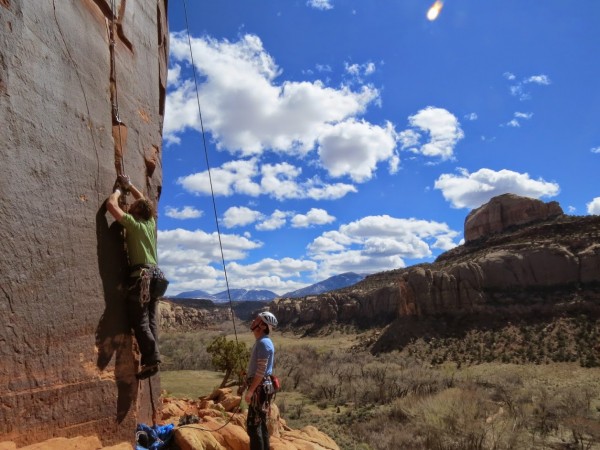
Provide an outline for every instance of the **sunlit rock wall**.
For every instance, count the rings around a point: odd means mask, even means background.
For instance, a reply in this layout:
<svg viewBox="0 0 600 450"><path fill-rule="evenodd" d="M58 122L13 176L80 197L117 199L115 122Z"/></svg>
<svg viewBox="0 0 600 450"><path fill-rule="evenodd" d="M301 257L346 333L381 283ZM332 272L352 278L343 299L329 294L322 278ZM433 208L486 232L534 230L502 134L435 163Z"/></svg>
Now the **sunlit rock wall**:
<svg viewBox="0 0 600 450"><path fill-rule="evenodd" d="M113 16L111 0L0 0L0 318L0 441L15 441L19 446L57 436L98 435L105 445L133 438L136 422L151 422L151 391L155 400L159 393L159 380L139 384L134 376L139 357L125 317L122 282L127 270L121 228L107 216L104 203L120 168L156 203L162 186L161 137L165 97L168 43L166 14L167 0L144 1L116 0ZM119 122L111 104L117 102Z"/></svg>

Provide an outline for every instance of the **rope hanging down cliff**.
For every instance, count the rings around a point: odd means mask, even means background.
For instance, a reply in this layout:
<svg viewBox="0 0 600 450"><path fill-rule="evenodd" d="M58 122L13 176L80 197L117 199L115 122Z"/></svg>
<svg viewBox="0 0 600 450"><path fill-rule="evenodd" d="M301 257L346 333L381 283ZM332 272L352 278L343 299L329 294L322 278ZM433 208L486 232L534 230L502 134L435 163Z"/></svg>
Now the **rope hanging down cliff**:
<svg viewBox="0 0 600 450"><path fill-rule="evenodd" d="M211 173L207 147L200 102L196 70L194 62L189 26L186 0L182 0L184 11L189 50L196 94L197 104L200 123L202 140L210 187L213 210L219 243L221 259L224 275L235 337L236 345L239 345L232 301L228 279L220 230L214 192ZM189 424L180 426L180 428L187 427L211 432L218 431L228 425L235 416L241 409L241 401L240 403L224 424L216 429L209 429L196 425Z"/></svg>
<svg viewBox="0 0 600 450"><path fill-rule="evenodd" d="M194 61L189 26L186 0L182 0L184 11L189 50L194 81L201 132L204 153L211 193L212 204L219 244L221 259L226 287L230 308L235 336L236 344L238 344L238 339L231 296L226 267L218 217L212 179L207 147L200 102L198 84L196 70Z"/></svg>

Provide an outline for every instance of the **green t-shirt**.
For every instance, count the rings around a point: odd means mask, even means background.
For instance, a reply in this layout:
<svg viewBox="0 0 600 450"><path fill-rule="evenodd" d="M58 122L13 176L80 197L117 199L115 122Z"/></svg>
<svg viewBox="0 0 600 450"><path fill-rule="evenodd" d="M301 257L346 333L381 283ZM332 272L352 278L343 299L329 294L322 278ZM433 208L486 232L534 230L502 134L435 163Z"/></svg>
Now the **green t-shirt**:
<svg viewBox="0 0 600 450"><path fill-rule="evenodd" d="M154 219L136 221L132 215L125 213L119 222L126 230L126 242L130 266L134 266L142 264L157 264L156 235L156 223Z"/></svg>

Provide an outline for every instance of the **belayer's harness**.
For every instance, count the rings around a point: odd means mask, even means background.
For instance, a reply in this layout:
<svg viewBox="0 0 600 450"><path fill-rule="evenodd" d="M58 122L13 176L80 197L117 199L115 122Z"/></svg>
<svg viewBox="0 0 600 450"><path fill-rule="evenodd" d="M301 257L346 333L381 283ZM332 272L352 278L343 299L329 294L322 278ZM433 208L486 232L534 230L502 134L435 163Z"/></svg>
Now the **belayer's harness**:
<svg viewBox="0 0 600 450"><path fill-rule="evenodd" d="M270 416L271 406L277 392L280 388L280 383L278 378L274 375L266 375L253 394L250 406L263 413L265 413L267 418ZM252 382L253 378L246 378L246 385L249 386ZM260 417L255 416L254 420L260 420Z"/></svg>

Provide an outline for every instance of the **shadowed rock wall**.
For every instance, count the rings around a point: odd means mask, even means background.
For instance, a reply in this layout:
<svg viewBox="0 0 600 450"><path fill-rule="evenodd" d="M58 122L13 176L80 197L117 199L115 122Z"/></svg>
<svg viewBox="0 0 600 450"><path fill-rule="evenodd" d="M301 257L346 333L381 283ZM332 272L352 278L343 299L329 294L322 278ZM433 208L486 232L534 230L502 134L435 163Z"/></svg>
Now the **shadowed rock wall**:
<svg viewBox="0 0 600 450"><path fill-rule="evenodd" d="M134 376L138 361L137 349L128 327L123 306L123 279L127 269L121 228L107 215L104 202L121 167L155 204L159 200L162 178L160 150L168 56L167 0L141 1L116 0L114 21L110 0L0 0L0 274L0 441L13 441L20 445L41 441L53 436L98 435L105 445L134 438L136 422L151 422L150 383L139 386ZM118 99L120 125L112 111L111 101ZM156 398L160 391L158 377L151 390ZM113 34L115 46L109 45Z"/></svg>

